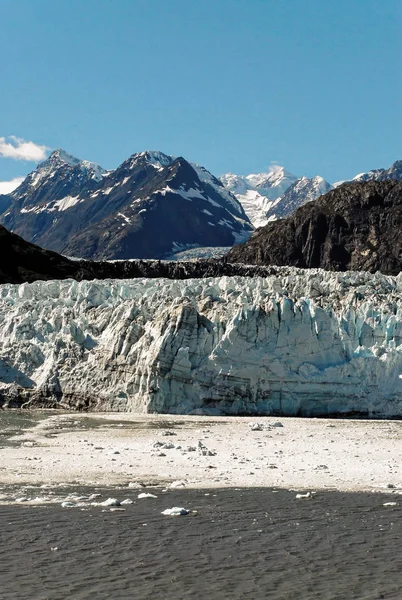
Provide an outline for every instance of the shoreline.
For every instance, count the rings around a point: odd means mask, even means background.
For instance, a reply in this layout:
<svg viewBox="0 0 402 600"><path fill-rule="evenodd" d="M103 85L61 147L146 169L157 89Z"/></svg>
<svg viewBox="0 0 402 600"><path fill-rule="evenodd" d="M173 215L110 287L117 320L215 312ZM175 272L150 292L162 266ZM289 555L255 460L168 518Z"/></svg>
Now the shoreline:
<svg viewBox="0 0 402 600"><path fill-rule="evenodd" d="M402 471L398 458L402 452L402 426L399 421L274 417L222 417L121 413L52 413L45 411L5 411L0 413L1 436L0 443L0 486L7 486L132 486L199 489L216 488L276 488L280 489L402 493Z"/></svg>

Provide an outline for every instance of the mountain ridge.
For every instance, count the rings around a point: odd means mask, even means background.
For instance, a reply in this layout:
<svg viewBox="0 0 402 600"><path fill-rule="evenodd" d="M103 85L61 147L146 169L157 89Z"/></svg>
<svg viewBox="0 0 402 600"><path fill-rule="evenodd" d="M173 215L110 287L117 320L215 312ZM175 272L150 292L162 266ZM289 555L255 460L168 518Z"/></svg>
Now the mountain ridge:
<svg viewBox="0 0 402 600"><path fill-rule="evenodd" d="M46 248L69 255L95 259L160 258L172 252L174 248L192 246L229 246L248 237L253 228L241 205L233 195L224 188L220 181L201 166L191 164L182 157L173 157L157 151L147 151L132 155L113 171L106 171L97 165L77 159L58 149L35 169L18 188L8 195L8 203L1 218L5 227ZM4 204L4 195L0 200Z"/></svg>
<svg viewBox="0 0 402 600"><path fill-rule="evenodd" d="M243 205L248 216L255 227L260 227L271 221L288 216L300 206L319 197L342 184L355 181L365 181L395 179L402 180L402 161L396 160L389 169L381 168L358 174L352 179L330 183L319 175L309 178L304 176L300 177L291 174L283 167L276 166L273 172L245 175L237 175L230 173L221 176L221 181L238 199ZM275 179L276 187L270 187L269 182ZM269 186L266 190L261 183ZM277 193L280 188L281 193Z"/></svg>

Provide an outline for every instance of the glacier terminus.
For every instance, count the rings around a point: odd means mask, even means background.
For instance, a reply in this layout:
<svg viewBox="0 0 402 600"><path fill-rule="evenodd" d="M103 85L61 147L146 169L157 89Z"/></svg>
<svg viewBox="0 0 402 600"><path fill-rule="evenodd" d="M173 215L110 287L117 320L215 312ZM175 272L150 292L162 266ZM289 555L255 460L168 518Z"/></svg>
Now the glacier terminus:
<svg viewBox="0 0 402 600"><path fill-rule="evenodd" d="M75 281L40 281L20 285L4 284L0 286L0 406L17 407L25 406L70 408L100 411L124 411L193 414L325 416L332 415L353 415L387 417L400 416L402 412L402 275L392 276L362 272L328 272L318 269L303 270L291 267L280 267L276 275L265 277L222 277L184 280L150 279Z"/></svg>

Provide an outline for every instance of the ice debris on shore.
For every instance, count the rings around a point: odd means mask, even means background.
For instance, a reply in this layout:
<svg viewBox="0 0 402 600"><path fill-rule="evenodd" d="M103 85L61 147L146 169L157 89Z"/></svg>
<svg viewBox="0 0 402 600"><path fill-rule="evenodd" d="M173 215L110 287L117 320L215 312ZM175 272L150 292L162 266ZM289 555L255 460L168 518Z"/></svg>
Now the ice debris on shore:
<svg viewBox="0 0 402 600"><path fill-rule="evenodd" d="M0 402L19 406L27 402L39 405L43 402L78 408L167 413L320 415L358 413L379 416L402 415L402 274L394 277L377 274L350 272L341 273L280 267L276 274L265 277L226 277L179 281L159 279L92 281L38 281L28 285L0 285Z"/></svg>

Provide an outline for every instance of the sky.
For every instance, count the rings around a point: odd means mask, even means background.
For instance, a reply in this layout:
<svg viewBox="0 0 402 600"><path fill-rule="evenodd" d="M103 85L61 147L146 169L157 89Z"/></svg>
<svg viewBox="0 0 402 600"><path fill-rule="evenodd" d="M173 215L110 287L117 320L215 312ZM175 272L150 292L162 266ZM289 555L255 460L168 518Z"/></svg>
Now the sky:
<svg viewBox="0 0 402 600"><path fill-rule="evenodd" d="M272 164L279 163L298 176L319 174L332 183L374 168L387 167L402 156L402 2L396 0L61 0L0 0L0 191L6 191L5 182L26 176L52 149L60 148L111 170L132 154L150 148L200 163L216 175L228 172L243 174L267 171Z"/></svg>

